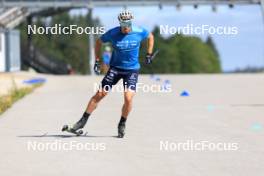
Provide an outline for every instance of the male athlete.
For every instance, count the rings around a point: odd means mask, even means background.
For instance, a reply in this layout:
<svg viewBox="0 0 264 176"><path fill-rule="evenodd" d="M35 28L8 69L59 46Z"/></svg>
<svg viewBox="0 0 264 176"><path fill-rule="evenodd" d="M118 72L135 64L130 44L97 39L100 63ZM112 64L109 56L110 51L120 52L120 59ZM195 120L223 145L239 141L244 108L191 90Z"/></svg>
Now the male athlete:
<svg viewBox="0 0 264 176"><path fill-rule="evenodd" d="M124 93L124 105L123 103L121 118L118 125L118 137L123 138L125 133L125 126L127 118L132 108L132 99L135 94L138 77L140 66L138 59L139 55L140 44L143 40L147 39L147 54L145 60L146 64L151 64L153 57L152 51L153 53L154 38L152 34L143 28L137 27L132 24L133 15L130 11L124 10L118 16L120 26L111 29L101 36L96 42L95 51L96 59L94 67L94 71L99 75L100 69L99 58L101 58L100 54L100 50L103 43L108 42L113 46L113 50L110 63L110 67L108 71L103 79L101 83L101 88L97 92L90 100L88 104L87 108L82 117L73 127L68 127L66 124L61 131L66 131L78 134L76 131L84 127L88 119L91 114L96 108L98 104L107 94L110 89L121 79L123 79Z"/></svg>

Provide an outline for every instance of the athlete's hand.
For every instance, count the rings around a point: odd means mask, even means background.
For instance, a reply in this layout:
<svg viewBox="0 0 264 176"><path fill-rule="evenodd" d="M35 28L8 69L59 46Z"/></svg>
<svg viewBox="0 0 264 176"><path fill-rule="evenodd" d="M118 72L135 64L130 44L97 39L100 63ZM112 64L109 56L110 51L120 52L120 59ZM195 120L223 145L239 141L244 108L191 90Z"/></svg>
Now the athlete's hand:
<svg viewBox="0 0 264 176"><path fill-rule="evenodd" d="M154 54L147 53L146 57L145 58L145 63L147 64L151 64L152 63L153 55Z"/></svg>
<svg viewBox="0 0 264 176"><path fill-rule="evenodd" d="M96 60L94 66L94 71L98 76L100 73L100 65L99 61Z"/></svg>

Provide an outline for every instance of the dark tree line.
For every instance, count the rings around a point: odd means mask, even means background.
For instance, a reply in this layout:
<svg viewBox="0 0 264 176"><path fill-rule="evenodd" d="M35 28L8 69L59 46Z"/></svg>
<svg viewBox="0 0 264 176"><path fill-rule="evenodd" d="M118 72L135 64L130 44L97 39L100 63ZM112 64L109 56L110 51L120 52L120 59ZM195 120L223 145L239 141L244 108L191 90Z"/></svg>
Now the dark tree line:
<svg viewBox="0 0 264 176"><path fill-rule="evenodd" d="M218 52L213 42L212 38L208 37L207 41L203 42L199 37L187 36L180 34L165 38L161 36L158 28L156 28L152 31L155 37L155 48L160 50L153 63L151 66L144 65L144 57L146 53L145 42L142 43L141 49L140 60L142 67L141 73L216 73L221 72L221 66ZM74 33L70 35L33 35L33 43L42 51L56 59L64 61L72 66L76 73L84 74L88 72L89 65L88 58L89 54L88 47L88 34L82 34L82 35ZM94 19L89 22L87 16L72 16L68 13L64 13L50 18L50 20L39 18L35 21L36 26L41 26L59 24L63 26L68 26L72 24L76 24L83 27L89 26L92 24L94 26L101 26L99 19ZM22 24L20 28L22 36L22 41L26 41L27 33L27 28L26 24Z"/></svg>

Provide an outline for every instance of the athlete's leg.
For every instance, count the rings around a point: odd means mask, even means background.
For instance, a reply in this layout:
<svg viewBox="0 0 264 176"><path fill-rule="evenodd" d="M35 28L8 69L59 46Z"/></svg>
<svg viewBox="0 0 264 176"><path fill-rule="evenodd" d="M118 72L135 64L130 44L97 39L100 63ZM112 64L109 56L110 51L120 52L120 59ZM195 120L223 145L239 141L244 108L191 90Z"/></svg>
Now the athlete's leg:
<svg viewBox="0 0 264 176"><path fill-rule="evenodd" d="M126 122L128 116L131 111L132 107L132 101L135 94L136 93L132 90L126 90L124 93L124 103L122 109L122 113L121 118L118 125L118 136L119 138L123 138L125 134Z"/></svg>
<svg viewBox="0 0 264 176"><path fill-rule="evenodd" d="M129 114L132 109L132 101L135 94L135 91L129 90L125 91L124 92L124 103L122 109L122 117L127 118Z"/></svg>
<svg viewBox="0 0 264 176"><path fill-rule="evenodd" d="M91 98L88 104L86 109L81 118L78 122L75 123L71 129L75 131L84 127L87 122L88 119L91 113L96 109L97 105L101 99L107 95L107 92L102 90L103 91L99 90L98 90L96 94Z"/></svg>
<svg viewBox="0 0 264 176"><path fill-rule="evenodd" d="M123 85L125 90L124 93L124 103L122 109L122 117L127 118L128 115L132 108L132 101L136 91L136 86L138 79L138 72L136 71L131 71L133 72L128 72L123 78Z"/></svg>
<svg viewBox="0 0 264 176"><path fill-rule="evenodd" d="M99 103L102 98L104 98L111 89L113 85L115 85L120 79L121 78L117 71L114 68L110 68L107 73L103 79L101 83L101 87L100 88L97 92L90 100L86 109L86 113L87 113L91 114L96 108L98 103Z"/></svg>
<svg viewBox="0 0 264 176"><path fill-rule="evenodd" d="M136 91L136 87L138 76L138 72L130 72L124 76L123 79L123 83L125 91L124 92L124 105L123 103L121 118L118 125L118 137L122 138L125 134L126 121L128 116L132 109L132 101Z"/></svg>
<svg viewBox="0 0 264 176"><path fill-rule="evenodd" d="M96 94L91 98L88 104L86 109L86 113L87 113L91 114L96 108L99 102L106 96L108 92L104 90L98 90Z"/></svg>
<svg viewBox="0 0 264 176"><path fill-rule="evenodd" d="M101 83L101 87L100 88L96 93L90 100L84 113L80 120L76 123L75 122L74 126L71 128L76 131L77 130L84 127L87 122L88 119L91 114L96 108L99 102L107 95L108 91L110 91L113 85L114 85L119 81L120 77L118 74L117 70L116 72L113 68L109 70L103 79Z"/></svg>

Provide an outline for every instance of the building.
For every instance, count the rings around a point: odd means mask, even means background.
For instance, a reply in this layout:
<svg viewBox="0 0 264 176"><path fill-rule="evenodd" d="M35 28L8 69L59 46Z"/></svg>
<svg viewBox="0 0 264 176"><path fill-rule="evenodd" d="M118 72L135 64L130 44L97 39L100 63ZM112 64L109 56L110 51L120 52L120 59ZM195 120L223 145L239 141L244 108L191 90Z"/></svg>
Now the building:
<svg viewBox="0 0 264 176"><path fill-rule="evenodd" d="M6 30L8 31L1 30L0 33L0 72L8 72L19 71L21 66L20 49L20 34L18 30Z"/></svg>

